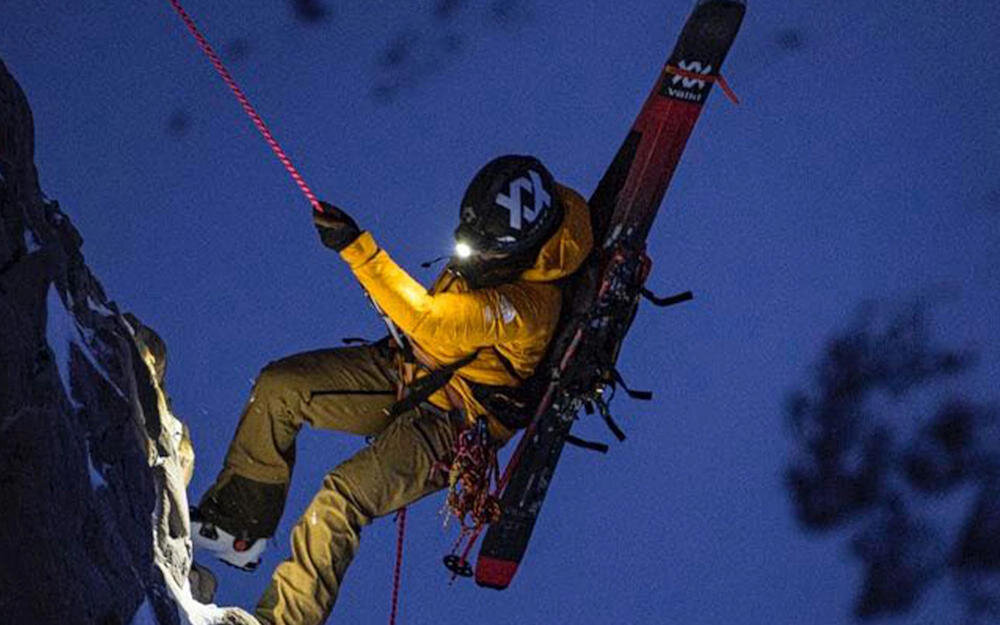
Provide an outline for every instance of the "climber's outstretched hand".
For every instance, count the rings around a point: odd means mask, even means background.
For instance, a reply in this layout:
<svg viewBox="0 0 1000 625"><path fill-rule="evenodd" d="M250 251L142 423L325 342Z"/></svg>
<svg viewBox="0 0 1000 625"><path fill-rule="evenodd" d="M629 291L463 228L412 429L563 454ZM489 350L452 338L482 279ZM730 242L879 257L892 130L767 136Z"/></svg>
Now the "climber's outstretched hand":
<svg viewBox="0 0 1000 625"><path fill-rule="evenodd" d="M323 211L313 210L313 219L322 242L327 247L339 252L355 241L361 232L356 222L344 211L326 202L320 201Z"/></svg>

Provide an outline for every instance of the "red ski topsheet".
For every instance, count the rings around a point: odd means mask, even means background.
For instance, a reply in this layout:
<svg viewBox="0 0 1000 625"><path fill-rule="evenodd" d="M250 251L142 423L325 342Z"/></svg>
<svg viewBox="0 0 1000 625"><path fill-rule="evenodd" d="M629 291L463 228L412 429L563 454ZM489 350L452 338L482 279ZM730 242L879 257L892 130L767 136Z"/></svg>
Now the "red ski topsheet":
<svg viewBox="0 0 1000 625"><path fill-rule="evenodd" d="M626 138L589 201L596 242L602 244L612 238L635 250L644 249L645 240L682 153L716 77L742 22L746 6L742 0L699 0L687 22L670 57ZM524 554L570 426L560 424L561 415L550 409L522 435L514 455L518 462L502 495L503 518L489 528L480 551L476 569L476 580L479 585L500 589L509 585ZM575 297L594 297L593 293L578 293ZM560 334L571 329L561 327Z"/></svg>

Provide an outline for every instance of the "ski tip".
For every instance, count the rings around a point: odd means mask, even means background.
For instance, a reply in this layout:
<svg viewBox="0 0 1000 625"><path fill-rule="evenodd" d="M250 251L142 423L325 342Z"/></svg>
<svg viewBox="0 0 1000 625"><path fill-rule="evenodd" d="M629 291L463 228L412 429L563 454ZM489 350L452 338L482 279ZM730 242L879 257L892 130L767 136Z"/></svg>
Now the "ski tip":
<svg viewBox="0 0 1000 625"><path fill-rule="evenodd" d="M518 566L518 562L487 557L480 555L477 561L475 574L475 578L477 585L498 590L506 589L510 584Z"/></svg>

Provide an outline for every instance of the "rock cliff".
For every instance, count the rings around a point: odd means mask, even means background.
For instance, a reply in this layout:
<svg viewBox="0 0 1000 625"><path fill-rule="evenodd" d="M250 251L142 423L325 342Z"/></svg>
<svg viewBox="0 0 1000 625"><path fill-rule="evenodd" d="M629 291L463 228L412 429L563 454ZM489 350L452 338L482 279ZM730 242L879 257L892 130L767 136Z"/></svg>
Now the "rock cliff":
<svg viewBox="0 0 1000 625"><path fill-rule="evenodd" d="M82 238L57 202L48 199L40 189L34 159L34 131L31 111L22 90L0 61L0 504L0 621L14 624L177 625L245 622L239 611L196 603L189 580L192 558L185 488L194 460L184 426L171 413L163 385L166 350L158 335L109 299L81 255Z"/></svg>

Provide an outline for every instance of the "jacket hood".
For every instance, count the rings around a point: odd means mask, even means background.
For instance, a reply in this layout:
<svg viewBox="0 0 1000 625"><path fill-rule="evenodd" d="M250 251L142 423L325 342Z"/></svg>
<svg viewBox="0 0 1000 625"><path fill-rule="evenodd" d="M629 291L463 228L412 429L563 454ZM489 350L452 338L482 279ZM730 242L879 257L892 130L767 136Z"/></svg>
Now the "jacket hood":
<svg viewBox="0 0 1000 625"><path fill-rule="evenodd" d="M593 239L589 209L585 200L575 191L556 183L556 190L563 207L563 219L556 231L541 248L532 267L523 272L519 279L531 282L550 282L569 275L578 269L593 247Z"/></svg>

